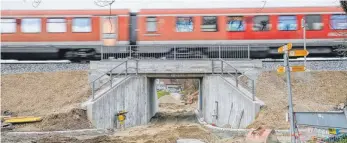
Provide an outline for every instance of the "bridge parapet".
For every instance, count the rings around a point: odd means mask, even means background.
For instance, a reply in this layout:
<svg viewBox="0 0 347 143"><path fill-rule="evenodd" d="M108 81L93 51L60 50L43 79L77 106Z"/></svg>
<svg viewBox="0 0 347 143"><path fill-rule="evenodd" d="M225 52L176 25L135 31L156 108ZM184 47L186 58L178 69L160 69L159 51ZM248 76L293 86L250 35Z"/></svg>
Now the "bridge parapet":
<svg viewBox="0 0 347 143"><path fill-rule="evenodd" d="M175 74L181 73L188 74L206 74L221 73L221 61L217 60L138 60L138 74L166 74L170 73ZM238 71L243 72L253 69L256 67L262 67L262 62L259 60L241 60L237 61L225 61L237 69ZM106 61L91 61L90 66L90 70L96 70L100 72L106 73L113 67L123 62L123 60L110 60ZM124 64L116 69L112 70L112 73L115 74L122 72L126 69L126 65L129 68L128 73L136 73L136 60L129 60L127 65ZM231 73L235 72L235 69L231 67L224 64L223 66L223 70Z"/></svg>

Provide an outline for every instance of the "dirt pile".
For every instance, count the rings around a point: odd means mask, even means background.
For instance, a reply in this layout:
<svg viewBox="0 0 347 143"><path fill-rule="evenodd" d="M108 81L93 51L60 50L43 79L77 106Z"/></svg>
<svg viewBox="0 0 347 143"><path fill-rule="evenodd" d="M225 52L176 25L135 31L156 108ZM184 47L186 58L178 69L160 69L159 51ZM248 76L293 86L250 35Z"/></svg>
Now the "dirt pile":
<svg viewBox="0 0 347 143"><path fill-rule="evenodd" d="M88 121L86 111L81 109L74 109L67 113L62 113L49 115L44 118L41 123L37 124L37 128L38 127L42 130L48 131L57 130L69 130L84 129L91 128L91 123Z"/></svg>
<svg viewBox="0 0 347 143"><path fill-rule="evenodd" d="M88 83L88 75L87 71L69 71L67 72L32 73L30 73L7 75L3 75L1 79L2 89L1 96L2 100L1 109L4 111L8 110L19 116L39 116L44 117L42 121L38 123L20 125L16 126L22 130L29 131L46 130L79 129L87 126L85 111L78 109L81 103L87 100L91 93Z"/></svg>
<svg viewBox="0 0 347 143"><path fill-rule="evenodd" d="M294 111L328 111L333 110L338 104L343 103L347 100L347 71L337 71L331 72L323 71L321 72L316 72L294 73L291 74ZM249 126L249 128L256 128L262 126L274 129L289 129L289 123L285 121L285 115L288 109L288 99L285 75L280 75L275 72L263 72L258 79L256 92L259 99L265 102L266 105L260 112L254 123Z"/></svg>

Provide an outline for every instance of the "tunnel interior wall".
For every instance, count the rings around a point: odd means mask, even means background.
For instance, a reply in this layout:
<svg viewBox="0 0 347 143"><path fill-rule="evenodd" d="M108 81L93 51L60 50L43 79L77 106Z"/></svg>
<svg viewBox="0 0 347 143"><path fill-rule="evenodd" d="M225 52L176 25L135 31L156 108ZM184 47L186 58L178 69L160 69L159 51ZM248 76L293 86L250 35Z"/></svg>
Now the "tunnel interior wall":
<svg viewBox="0 0 347 143"><path fill-rule="evenodd" d="M148 78L144 76L134 76L124 81L100 97L90 103L87 108L88 112L92 115L89 115L92 123L95 128L103 128L101 129L116 128L117 126L116 113L121 110L127 111L125 125L127 127L129 127L147 124L152 116L156 113L156 107L150 103L154 102L155 103L157 99L152 96L156 95L153 93L155 89L154 84L154 80Z"/></svg>
<svg viewBox="0 0 347 143"><path fill-rule="evenodd" d="M251 99L247 97L234 87L230 85L221 77L217 75L208 75L203 77L202 84L202 109L201 113L205 121L210 124L214 124L219 127L230 127L236 129L241 128L245 128L254 121L257 114L260 110L260 104L251 100ZM214 115L218 115L216 119Z"/></svg>

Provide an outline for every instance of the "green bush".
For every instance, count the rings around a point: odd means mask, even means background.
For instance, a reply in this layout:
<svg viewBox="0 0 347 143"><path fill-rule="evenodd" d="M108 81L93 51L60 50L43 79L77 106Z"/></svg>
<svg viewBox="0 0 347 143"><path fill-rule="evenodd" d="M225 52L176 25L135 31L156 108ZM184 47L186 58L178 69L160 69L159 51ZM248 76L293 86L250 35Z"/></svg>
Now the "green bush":
<svg viewBox="0 0 347 143"><path fill-rule="evenodd" d="M170 93L166 91L162 90L158 91L157 92L158 99L162 97L163 96L171 94Z"/></svg>

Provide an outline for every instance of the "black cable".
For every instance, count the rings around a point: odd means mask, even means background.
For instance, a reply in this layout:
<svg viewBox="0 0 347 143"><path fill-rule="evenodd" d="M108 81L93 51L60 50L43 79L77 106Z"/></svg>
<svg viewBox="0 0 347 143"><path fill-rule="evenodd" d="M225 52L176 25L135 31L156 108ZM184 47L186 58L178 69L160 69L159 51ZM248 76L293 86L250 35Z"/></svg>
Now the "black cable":
<svg viewBox="0 0 347 143"><path fill-rule="evenodd" d="M109 6L109 22L111 27L110 28L110 33L112 33L113 26L111 21L112 11L112 4L116 1L114 0L113 0L109 2L108 2L105 0L98 0L96 1L98 2L94 1L94 4L100 7L104 7Z"/></svg>

